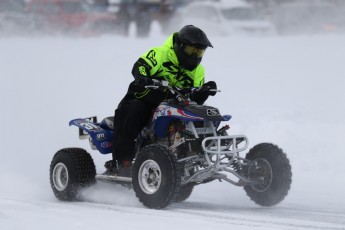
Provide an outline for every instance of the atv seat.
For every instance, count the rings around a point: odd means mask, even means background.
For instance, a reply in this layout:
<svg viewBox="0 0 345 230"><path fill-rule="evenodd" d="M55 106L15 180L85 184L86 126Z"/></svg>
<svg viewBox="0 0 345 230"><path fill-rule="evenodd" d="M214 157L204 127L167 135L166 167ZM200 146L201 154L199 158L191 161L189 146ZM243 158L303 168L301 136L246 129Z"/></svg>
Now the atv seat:
<svg viewBox="0 0 345 230"><path fill-rule="evenodd" d="M100 127L104 129L113 130L114 128L114 118L112 115L111 117L107 117L102 120L100 124Z"/></svg>

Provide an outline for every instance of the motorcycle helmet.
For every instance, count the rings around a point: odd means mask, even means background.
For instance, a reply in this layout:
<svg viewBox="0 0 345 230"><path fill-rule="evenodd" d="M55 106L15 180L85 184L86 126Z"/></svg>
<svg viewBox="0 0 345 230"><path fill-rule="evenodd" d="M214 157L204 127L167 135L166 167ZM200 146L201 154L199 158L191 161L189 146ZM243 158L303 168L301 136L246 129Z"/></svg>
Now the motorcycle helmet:
<svg viewBox="0 0 345 230"><path fill-rule="evenodd" d="M208 39L205 33L200 29L192 25L186 25L177 33L174 39L174 50L181 66L191 71L195 69L200 63L202 59L204 53L207 47L213 47L211 43Z"/></svg>

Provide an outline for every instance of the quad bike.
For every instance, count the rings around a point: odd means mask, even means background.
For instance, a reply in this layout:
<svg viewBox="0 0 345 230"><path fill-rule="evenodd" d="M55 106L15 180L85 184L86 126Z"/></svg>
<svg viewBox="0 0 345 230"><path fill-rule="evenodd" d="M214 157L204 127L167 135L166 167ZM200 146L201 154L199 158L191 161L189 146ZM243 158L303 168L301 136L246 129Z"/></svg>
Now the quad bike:
<svg viewBox="0 0 345 230"><path fill-rule="evenodd" d="M79 148L65 148L60 150L54 155L50 167L50 181L53 192L58 199L71 201L80 199L80 193L82 189L92 185L98 180L122 184L134 189L136 195L141 203L150 208L157 209L163 208L174 202L180 202L186 200L192 193L194 186L211 182L215 180L226 181L234 185L243 187L247 195L257 204L263 206L269 206L276 205L284 199L290 188L292 174L289 161L285 153L276 145L269 143L261 143L251 148L245 156L241 158L240 153L248 149L248 138L243 135L228 135L229 125L220 126L221 122L230 121L231 115L222 116L217 108L204 105L199 105L190 100L189 94L197 88L186 94L181 92L179 88L169 86L165 83L146 87L168 90L174 95L173 99L162 102L155 110L150 121L138 136L135 142L136 156L133 163L132 172L132 177L122 177L115 175L96 174L95 165L91 156L86 150ZM105 154L111 153L111 145L113 125L113 117L104 118L101 122L97 122L96 117L71 120L69 124L79 127L79 137L89 139L91 148Z"/></svg>

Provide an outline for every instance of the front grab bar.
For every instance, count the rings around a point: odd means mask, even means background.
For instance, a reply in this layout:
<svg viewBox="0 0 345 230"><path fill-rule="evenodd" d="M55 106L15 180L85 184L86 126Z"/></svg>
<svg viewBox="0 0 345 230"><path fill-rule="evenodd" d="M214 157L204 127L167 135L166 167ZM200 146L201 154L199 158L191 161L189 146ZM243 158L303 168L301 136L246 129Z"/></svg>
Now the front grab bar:
<svg viewBox="0 0 345 230"><path fill-rule="evenodd" d="M223 154L236 154L248 148L249 142L247 137L243 135L233 135L231 136L217 136L209 137L205 138L202 142L202 147L205 152L212 154L222 155ZM240 143L242 145L239 147Z"/></svg>

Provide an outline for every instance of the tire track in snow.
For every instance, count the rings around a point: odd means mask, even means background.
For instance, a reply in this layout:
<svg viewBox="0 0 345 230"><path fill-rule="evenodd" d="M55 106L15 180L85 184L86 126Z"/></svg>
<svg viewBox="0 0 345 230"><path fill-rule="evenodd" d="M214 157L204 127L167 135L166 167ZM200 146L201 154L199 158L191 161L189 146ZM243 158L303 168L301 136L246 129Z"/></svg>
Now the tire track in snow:
<svg viewBox="0 0 345 230"><path fill-rule="evenodd" d="M188 215L196 216L197 215L203 218L209 218L213 221L224 221L232 224L265 227L269 227L277 229L310 229L345 230L345 214L331 213L326 212L304 211L296 209L288 209L276 207L270 208L242 208L227 206L215 205L203 203L191 203L187 202L173 205L176 209L175 212L184 213Z"/></svg>
<svg viewBox="0 0 345 230"><path fill-rule="evenodd" d="M218 205L199 202L187 202L174 204L163 210L156 210L148 209L143 206L130 206L105 203L85 202L61 202L16 200L6 199L0 199L0 204L6 206L21 207L22 211L29 210L48 210L53 213L65 213L66 209L76 218L78 218L78 210L82 210L85 213L102 213L102 212L116 216L120 214L122 215L141 217L140 219L164 219L169 222L173 222L177 220L187 225L191 225L196 222L203 225L226 226L236 226L241 229L246 229L261 228L267 230L279 229L290 230L294 229L303 230L317 229L328 230L345 230L345 214L304 210L300 210L291 208L279 208L281 207L268 208L236 207L224 205ZM2 212L5 210L0 210L0 219L5 219L9 218Z"/></svg>

